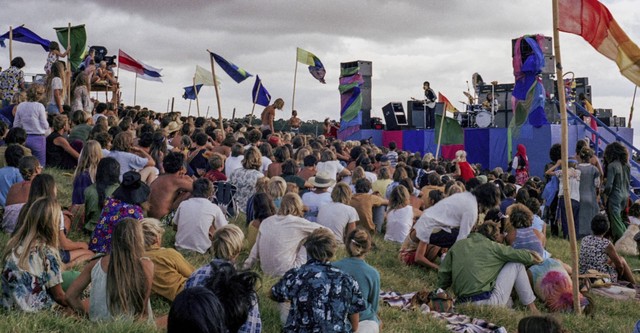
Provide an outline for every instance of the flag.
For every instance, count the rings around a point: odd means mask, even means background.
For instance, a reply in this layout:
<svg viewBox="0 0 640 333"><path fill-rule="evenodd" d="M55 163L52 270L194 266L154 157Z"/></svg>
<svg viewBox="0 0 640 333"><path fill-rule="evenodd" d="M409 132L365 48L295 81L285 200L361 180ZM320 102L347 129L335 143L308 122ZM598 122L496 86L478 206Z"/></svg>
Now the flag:
<svg viewBox="0 0 640 333"><path fill-rule="evenodd" d="M12 40L21 42L41 45L45 51L49 52L49 45L50 41L46 39L42 38L33 32L23 26L13 28L12 33ZM4 40L9 38L10 33L8 32L1 36L0 37L0 47L6 47Z"/></svg>
<svg viewBox="0 0 640 333"><path fill-rule="evenodd" d="M145 64L133 58L123 51L119 49L118 64L119 68L136 73L139 78L147 80L154 81L162 82L160 71L162 70Z"/></svg>
<svg viewBox="0 0 640 333"><path fill-rule="evenodd" d="M458 121L452 118L446 117L445 113L445 119L442 128L442 135L440 141L441 155L443 158L451 160L455 158L455 153L459 150L464 150L464 132ZM434 140L437 145L438 142L438 137L442 120L442 115L436 114L435 117L435 131Z"/></svg>
<svg viewBox="0 0 640 333"><path fill-rule="evenodd" d="M68 27L54 28L61 46L66 48L68 44L71 50L68 58L71 65L71 70L76 71L83 60L87 45L87 39L85 27L84 25L70 27L70 34ZM69 34L71 39L68 43L68 38Z"/></svg>
<svg viewBox="0 0 640 333"><path fill-rule="evenodd" d="M459 111L452 105L452 104L444 95L439 92L438 93L438 101L442 103L444 103L444 110L450 112L454 113Z"/></svg>
<svg viewBox="0 0 640 333"><path fill-rule="evenodd" d="M212 73L209 71L198 65L196 65L196 68L194 76L195 82L196 85L201 84L199 85L210 86L214 86L213 77ZM218 77L216 77L216 84L219 86L221 82L220 82Z"/></svg>
<svg viewBox="0 0 640 333"><path fill-rule="evenodd" d="M269 105L271 98L271 96L262 83L262 82L257 74L256 79L252 91L252 101L259 105L265 106L265 107Z"/></svg>
<svg viewBox="0 0 640 333"><path fill-rule="evenodd" d="M312 53L297 47L297 61L304 64L308 65L310 74L320 82L324 84L326 83L324 78L326 73L326 71L322 63L317 56Z"/></svg>
<svg viewBox="0 0 640 333"><path fill-rule="evenodd" d="M239 83L247 78L252 76L251 74L240 68L234 64L229 62L215 53L210 53L216 62L235 82Z"/></svg>
<svg viewBox="0 0 640 333"><path fill-rule="evenodd" d="M558 11L559 21L558 30L569 33L580 35L600 53L611 60L615 61L622 75L627 78L636 85L640 85L640 49L627 35L620 27L607 8L597 0L559 0L558 5Z"/></svg>
<svg viewBox="0 0 640 333"><path fill-rule="evenodd" d="M193 86L191 86L183 87L184 91L184 93L182 96L183 99L187 99L194 100L197 98L196 91L197 89L197 93L198 95L203 85L201 84L197 84L195 90Z"/></svg>

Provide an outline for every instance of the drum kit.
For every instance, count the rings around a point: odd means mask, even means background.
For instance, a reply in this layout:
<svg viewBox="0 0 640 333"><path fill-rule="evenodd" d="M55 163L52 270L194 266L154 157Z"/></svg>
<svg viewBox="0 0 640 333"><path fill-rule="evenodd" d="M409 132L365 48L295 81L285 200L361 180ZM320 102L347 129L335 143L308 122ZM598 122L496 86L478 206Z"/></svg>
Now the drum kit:
<svg viewBox="0 0 640 333"><path fill-rule="evenodd" d="M475 98L468 92L463 92L468 99L470 103L461 102L466 104L466 112L458 112L454 116L459 123L463 128L485 128L492 127L494 123L493 115L491 108L487 109L486 105L478 104L474 104Z"/></svg>

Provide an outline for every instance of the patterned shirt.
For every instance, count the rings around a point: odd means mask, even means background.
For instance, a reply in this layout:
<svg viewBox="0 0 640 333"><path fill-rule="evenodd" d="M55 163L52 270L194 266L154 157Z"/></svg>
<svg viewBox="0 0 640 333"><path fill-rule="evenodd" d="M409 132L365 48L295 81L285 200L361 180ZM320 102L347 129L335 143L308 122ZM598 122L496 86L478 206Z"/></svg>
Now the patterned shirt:
<svg viewBox="0 0 640 333"><path fill-rule="evenodd" d="M111 237L117 223L124 218L132 218L140 220L144 218L142 208L139 206L126 203L114 198L109 198L103 207L100 219L93 232L89 246L90 250L97 253L110 253L111 247Z"/></svg>
<svg viewBox="0 0 640 333"><path fill-rule="evenodd" d="M257 299L254 299L253 305L249 312L246 322L242 325L238 331L238 333L257 333L261 332L262 323ZM200 286L205 286L206 282L211 278L213 272L211 264L206 265L201 267L194 271L185 284L184 289ZM227 261L219 259L213 259L212 264L216 265L221 264Z"/></svg>
<svg viewBox="0 0 640 333"><path fill-rule="evenodd" d="M0 99L11 100L14 94L18 93L20 90L20 85L24 83L24 74L22 70L14 66L11 66L1 73L0 74Z"/></svg>
<svg viewBox="0 0 640 333"><path fill-rule="evenodd" d="M24 249L20 246L17 251L13 251L6 259L2 274L2 293L0 303L6 308L16 308L26 312L34 312L50 308L55 302L50 295L47 290L63 282L62 275L61 262L57 253L58 250L45 245L36 245L30 252L27 264L26 270L18 267L19 255Z"/></svg>
<svg viewBox="0 0 640 333"><path fill-rule="evenodd" d="M237 191L235 197L238 208L242 211L246 209L248 199L255 194L255 189L256 181L260 178L264 177L264 174L258 170L241 168L232 172L229 178L229 183L237 187Z"/></svg>
<svg viewBox="0 0 640 333"><path fill-rule="evenodd" d="M311 258L307 263L300 267L289 270L271 289L274 299L280 302L291 301L291 308L283 332L352 332L352 327L348 315L360 312L367 308L357 283L353 278L334 267L328 262L324 263Z"/></svg>

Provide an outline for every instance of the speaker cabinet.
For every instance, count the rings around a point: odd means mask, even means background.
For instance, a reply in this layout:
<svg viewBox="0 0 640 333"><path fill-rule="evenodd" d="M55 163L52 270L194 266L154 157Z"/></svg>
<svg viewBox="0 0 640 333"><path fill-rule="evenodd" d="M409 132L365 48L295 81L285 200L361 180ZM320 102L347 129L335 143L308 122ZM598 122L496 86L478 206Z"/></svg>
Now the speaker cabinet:
<svg viewBox="0 0 640 333"><path fill-rule="evenodd" d="M382 108L383 113L385 120L387 130L401 130L403 126L408 126L407 118L403 109L402 103L398 102L390 102Z"/></svg>

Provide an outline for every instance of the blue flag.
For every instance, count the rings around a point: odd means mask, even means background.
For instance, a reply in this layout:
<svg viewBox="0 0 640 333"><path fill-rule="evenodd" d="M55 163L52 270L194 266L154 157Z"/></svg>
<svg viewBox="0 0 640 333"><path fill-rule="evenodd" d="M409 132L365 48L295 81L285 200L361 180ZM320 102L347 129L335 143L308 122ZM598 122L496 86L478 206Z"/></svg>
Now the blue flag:
<svg viewBox="0 0 640 333"><path fill-rule="evenodd" d="M49 52L49 45L50 41L42 38L33 32L26 28L22 26L13 29L12 38L15 41L41 45L45 51ZM4 40L9 38L9 32L8 32L1 36L0 37L0 47L6 47Z"/></svg>
<svg viewBox="0 0 640 333"><path fill-rule="evenodd" d="M235 82L239 83L247 78L252 76L251 74L240 68L234 64L229 62L215 53L210 53L211 55L218 64Z"/></svg>
<svg viewBox="0 0 640 333"><path fill-rule="evenodd" d="M256 75L256 80L253 87L252 92L252 101L259 105L265 106L265 107L269 105L271 98L271 96L262 83L259 77L259 76Z"/></svg>
<svg viewBox="0 0 640 333"><path fill-rule="evenodd" d="M182 96L183 99L187 99L194 100L196 99L196 89L199 95L200 90L203 85L202 84L195 85L197 86L195 91L193 86L189 86L182 88L184 89L184 93Z"/></svg>

